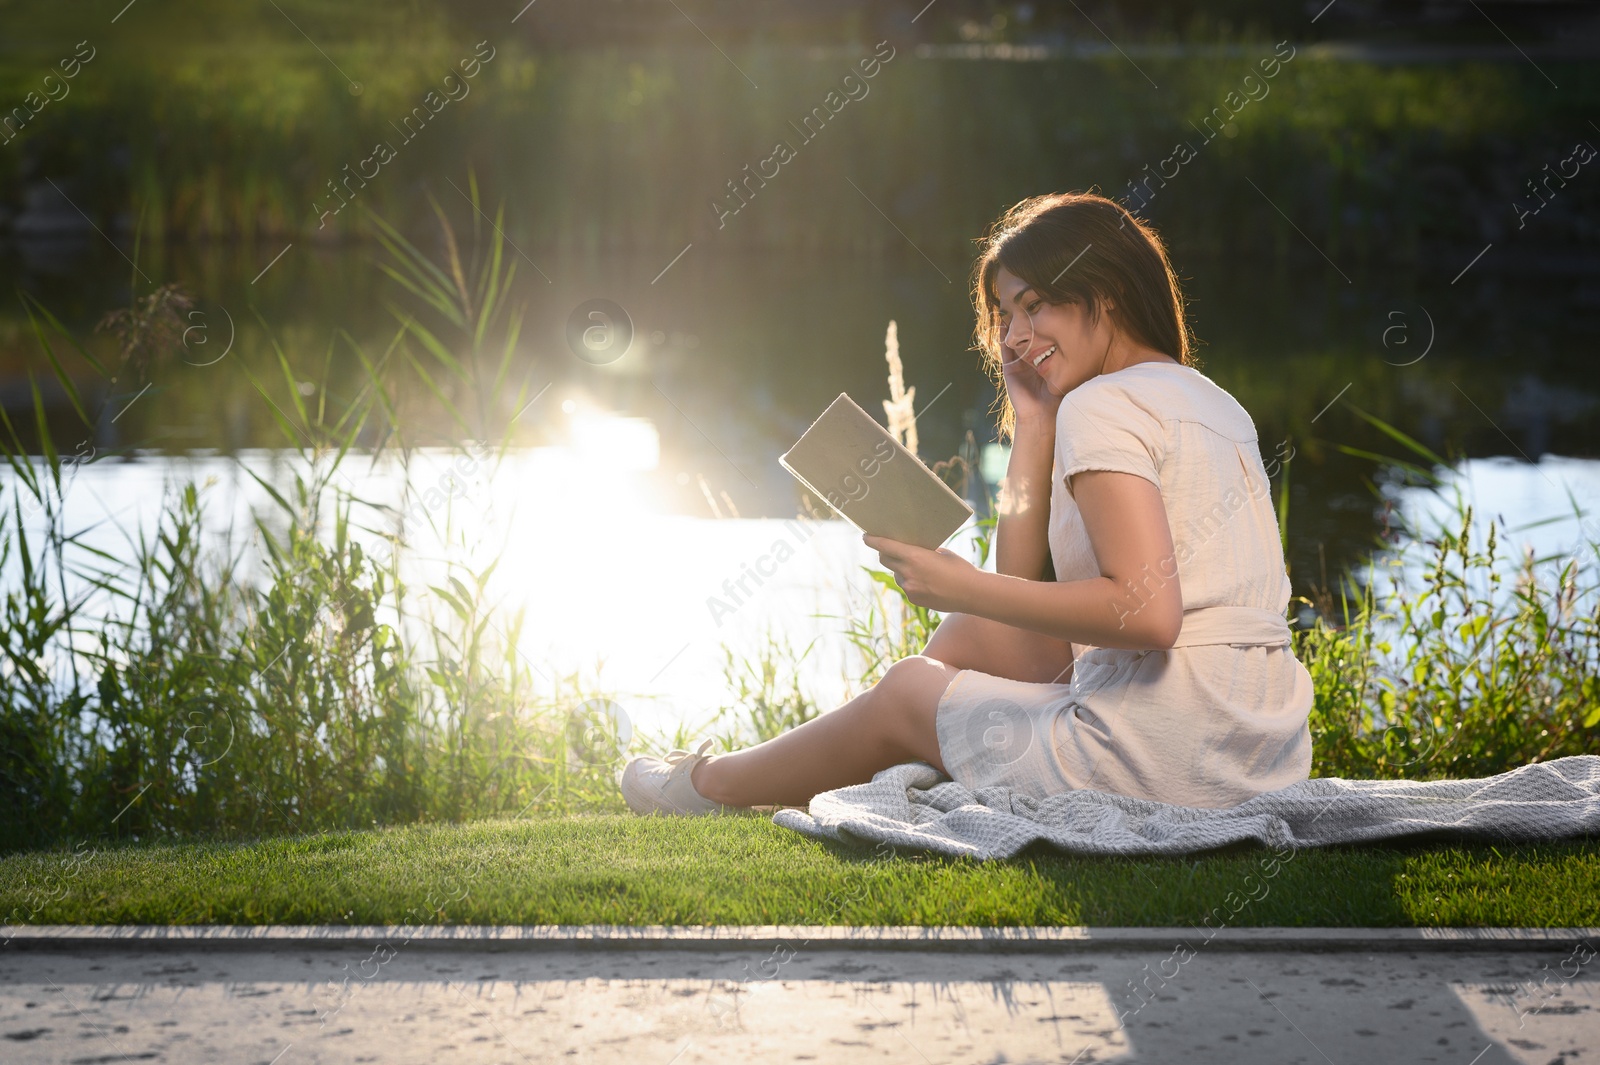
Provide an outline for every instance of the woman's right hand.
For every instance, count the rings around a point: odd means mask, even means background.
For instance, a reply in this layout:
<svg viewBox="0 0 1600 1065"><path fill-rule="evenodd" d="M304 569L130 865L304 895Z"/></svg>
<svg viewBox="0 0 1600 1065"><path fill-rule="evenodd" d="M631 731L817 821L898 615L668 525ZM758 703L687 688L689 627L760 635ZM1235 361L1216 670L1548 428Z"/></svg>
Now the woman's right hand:
<svg viewBox="0 0 1600 1065"><path fill-rule="evenodd" d="M1050 392L1042 375L1008 347L1003 352L1003 368L1007 394L1015 413L1018 426L1033 424L1053 428L1063 397Z"/></svg>

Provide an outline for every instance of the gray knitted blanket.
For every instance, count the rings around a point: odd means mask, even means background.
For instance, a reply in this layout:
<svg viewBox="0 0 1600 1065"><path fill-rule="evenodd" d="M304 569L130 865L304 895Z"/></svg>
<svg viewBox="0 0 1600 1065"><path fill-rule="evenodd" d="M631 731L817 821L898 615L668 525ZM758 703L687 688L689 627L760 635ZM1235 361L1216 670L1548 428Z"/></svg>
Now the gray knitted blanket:
<svg viewBox="0 0 1600 1065"><path fill-rule="evenodd" d="M773 822L815 838L925 850L984 859L1006 858L1039 840L1072 853L1112 855L1182 854L1249 840L1273 847L1312 847L1428 834L1513 841L1534 841L1600 834L1600 756L1585 755L1531 764L1487 778L1426 781L1389 781L1316 778L1221 809L1183 807L1089 790L1070 791L1040 801L999 786L970 790L923 762L910 762L879 771L870 782L821 793L811 800L808 813L795 807L774 812Z"/></svg>

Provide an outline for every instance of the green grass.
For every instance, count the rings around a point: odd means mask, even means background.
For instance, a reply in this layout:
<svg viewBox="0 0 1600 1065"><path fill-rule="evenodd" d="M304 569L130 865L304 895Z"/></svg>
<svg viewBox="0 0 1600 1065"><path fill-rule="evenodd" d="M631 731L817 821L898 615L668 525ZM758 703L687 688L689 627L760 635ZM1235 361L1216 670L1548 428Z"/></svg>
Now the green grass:
<svg viewBox="0 0 1600 1065"><path fill-rule="evenodd" d="M986 863L921 854L892 855L812 841L754 814L712 820L600 816L322 833L229 844L196 842L26 853L0 859L0 912L9 923L160 924L692 924L1196 926L1201 929L1242 926L1495 926L1560 927L1600 925L1600 839L1519 846L1424 842L1276 852L1248 845L1183 858L1110 859L1067 856L1039 846L1012 860Z"/></svg>

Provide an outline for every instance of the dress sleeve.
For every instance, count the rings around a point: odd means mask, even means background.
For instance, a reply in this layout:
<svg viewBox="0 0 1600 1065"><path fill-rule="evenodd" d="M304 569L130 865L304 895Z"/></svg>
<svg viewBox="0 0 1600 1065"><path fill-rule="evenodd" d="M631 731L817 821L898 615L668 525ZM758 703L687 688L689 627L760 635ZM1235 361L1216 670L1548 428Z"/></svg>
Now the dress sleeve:
<svg viewBox="0 0 1600 1065"><path fill-rule="evenodd" d="M1081 386L1065 396L1057 415L1056 445L1061 465L1060 475L1070 488L1070 478L1077 473L1092 470L1116 471L1138 475L1161 487L1159 471L1165 457L1166 439L1162 422L1119 387L1108 387L1091 381L1088 387Z"/></svg>

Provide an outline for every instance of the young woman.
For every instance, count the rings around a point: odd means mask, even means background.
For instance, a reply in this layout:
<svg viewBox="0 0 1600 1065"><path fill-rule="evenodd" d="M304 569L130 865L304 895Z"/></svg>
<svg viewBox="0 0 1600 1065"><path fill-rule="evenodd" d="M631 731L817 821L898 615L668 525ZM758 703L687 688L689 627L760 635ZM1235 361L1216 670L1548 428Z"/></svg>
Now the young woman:
<svg viewBox="0 0 1600 1065"><path fill-rule="evenodd" d="M996 526L996 572L981 571L959 554L864 535L911 601L944 615L922 653L894 662L877 684L842 706L769 741L737 752L709 755L709 747L633 759L621 774L622 791L634 811L693 814L756 806L805 805L818 792L867 781L885 767L920 759L972 789L999 784L1038 799L1073 789L1093 789L1189 806L1224 807L1307 778L1310 762L1311 678L1293 653L1285 614L1291 591L1253 420L1231 396L1195 369L1181 291L1159 235L1115 202L1090 192L1030 197L1009 210L990 229L972 275L978 347L1001 392L1000 435L1013 443Z"/></svg>

